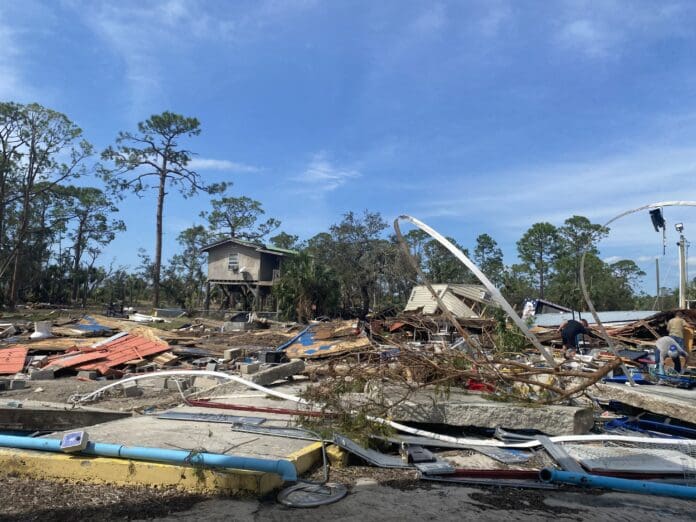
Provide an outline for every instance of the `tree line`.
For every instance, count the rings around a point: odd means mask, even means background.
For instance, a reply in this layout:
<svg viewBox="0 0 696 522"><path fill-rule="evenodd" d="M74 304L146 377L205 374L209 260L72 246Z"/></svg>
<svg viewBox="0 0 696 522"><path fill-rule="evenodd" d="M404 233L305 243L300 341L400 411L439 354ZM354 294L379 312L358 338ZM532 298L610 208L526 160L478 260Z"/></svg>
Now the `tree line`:
<svg viewBox="0 0 696 522"><path fill-rule="evenodd" d="M384 233L389 226L379 214L366 211L361 215L349 212L341 222L301 244L293 244L304 253L289 264L276 290L283 312L288 316L303 319L312 312L301 303L314 303L321 313L329 315L348 310L357 315L391 306L400 307L406 302L413 285L423 283L403 256L395 236ZM610 231L582 216L571 216L559 228L547 222L533 224L517 242L518 263L505 264L502 250L489 234L483 233L476 238L472 253L452 238L446 238L471 258L511 303L519 309L527 298L543 298L577 310L583 310L585 306L580 289L580 264L582 256L586 253L585 274L591 296L597 307L604 310L634 309L639 306L655 306L637 290L644 273L631 259L608 263L600 259L597 245ZM442 246L418 228L403 235L424 276L430 283L478 283L476 277ZM320 301L316 288L334 288L330 301ZM307 295L296 284L297 279L316 282L303 285ZM313 279L310 273L321 268Z"/></svg>
<svg viewBox="0 0 696 522"><path fill-rule="evenodd" d="M261 203L248 197L229 195L230 181L207 183L190 166L194 154L187 143L202 132L199 120L166 111L139 123L135 130L118 132L113 144L98 154L69 117L38 104L0 103L0 305L11 308L21 301L81 305L118 301L136 305L148 302L157 307L164 303L191 309L201 308L205 299L206 256L200 252L204 245L230 236L298 251L283 264L283 275L273 292L279 308L287 318L305 319L318 314L364 316L369 311L404 306L413 285L422 282L404 257L385 219L378 212L349 212L327 230L301 242L297 236L280 231L281 221L267 217ZM485 232L477 237L470 256L512 303L519 307L526 298L543 298L579 310L584 306L579 284L580 259L586 252L586 277L593 300L600 309L654 308L652 298L638 291L639 279L645 275L631 259L608 263L599 258L598 244L610 231L581 216L571 216L560 227L547 223L534 223L517 242L518 263L506 264L500 246ZM150 190L156 194L154 255L141 249L138 267L105 265L99 261L104 249L126 226L118 216L119 202L130 193L138 195ZM445 249L420 230L410 230L404 237L424 276L432 283L474 283L476 278ZM199 215L200 221L180 233L177 239L179 252L163 260L162 235L166 197L173 189L188 198L202 193L210 198L210 208Z"/></svg>

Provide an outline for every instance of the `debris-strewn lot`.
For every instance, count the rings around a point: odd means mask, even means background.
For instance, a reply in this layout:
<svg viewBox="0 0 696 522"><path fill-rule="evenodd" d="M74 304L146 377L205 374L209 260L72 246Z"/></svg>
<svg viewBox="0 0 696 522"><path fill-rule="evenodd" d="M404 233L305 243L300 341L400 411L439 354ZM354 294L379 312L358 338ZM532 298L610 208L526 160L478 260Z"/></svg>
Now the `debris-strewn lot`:
<svg viewBox="0 0 696 522"><path fill-rule="evenodd" d="M89 315L57 314L40 328L18 320L0 342L1 430L60 439L67 431L87 428L90 442L184 450L187 460L203 452L266 459L285 459L322 437L331 447L331 480L347 486L351 495L335 504L311 511L293 510L277 504L273 494L262 499L208 497L165 488L127 487L32 480L11 474L0 480L0 518L14 520L103 520L136 518L300 520L305 518L359 520L452 519L463 514L475 519L634 520L630 509L640 503L643 515L682 519L684 502L576 488L569 477L551 476L552 484L540 481L540 470L550 468L601 476L696 483L696 408L693 403L696 375L690 357L684 357L684 371L677 373L679 358L656 364L654 347L679 312L663 312L601 330L576 322L537 324L531 331L484 311L497 306L474 285L458 285L450 300L453 312L436 301L395 315L297 324L248 315L243 322L181 317L166 323L144 313L128 319ZM320 483L324 470L316 466L304 478ZM696 326L696 311L683 310L685 326ZM92 424L68 424L88 409ZM9 448L29 447L28 443L7 438ZM629 377L645 385L631 388L623 384ZM577 343L576 350L567 348L568 338Z"/></svg>
<svg viewBox="0 0 696 522"><path fill-rule="evenodd" d="M78 484L61 482L32 480L18 477L0 477L0 520L32 521L105 520L161 517L174 512L188 509L205 498L198 495L186 494L174 489L157 489L141 487L119 487L82 483Z"/></svg>

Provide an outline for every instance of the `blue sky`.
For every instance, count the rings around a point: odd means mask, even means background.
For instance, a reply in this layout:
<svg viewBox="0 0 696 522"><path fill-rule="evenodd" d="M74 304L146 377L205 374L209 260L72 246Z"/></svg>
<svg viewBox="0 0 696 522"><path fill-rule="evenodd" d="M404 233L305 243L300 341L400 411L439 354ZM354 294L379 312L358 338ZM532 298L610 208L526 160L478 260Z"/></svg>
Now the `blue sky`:
<svg viewBox="0 0 696 522"><path fill-rule="evenodd" d="M112 142L119 130L130 129L153 113L170 110L201 119L203 133L187 145L199 154L194 165L206 179L233 181L231 193L260 199L270 215L281 219L285 231L306 238L323 230L349 210L379 210L388 220L407 212L470 247L478 233L488 232L502 245L508 264L515 261L515 241L536 220L558 224L574 213L602 222L629 208L664 200L696 200L696 3L688 1L452 1L248 1L180 0L158 1L5 0L0 3L0 100L35 101L69 115L100 150ZM650 289L655 257L661 254L661 237L652 230L646 213L621 220L601 246L605 259L632 258L647 270ZM153 197L128 197L120 207L128 229L104 252L103 263L134 264L139 246L153 251L155 210ZM184 200L172 193L165 206L165 259L176 252L176 234L199 220L198 213L208 207L206 197ZM666 209L670 235L662 273L671 285L677 280L674 223L681 220L696 239L696 209Z"/></svg>

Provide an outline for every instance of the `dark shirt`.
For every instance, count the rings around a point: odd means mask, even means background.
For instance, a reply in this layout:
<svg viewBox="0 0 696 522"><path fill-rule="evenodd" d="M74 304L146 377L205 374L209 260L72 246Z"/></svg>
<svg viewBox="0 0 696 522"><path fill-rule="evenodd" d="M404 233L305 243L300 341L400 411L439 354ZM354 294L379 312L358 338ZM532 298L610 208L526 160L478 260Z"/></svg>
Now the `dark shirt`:
<svg viewBox="0 0 696 522"><path fill-rule="evenodd" d="M589 333L585 327L580 322L573 320L569 320L566 325L562 328L561 332L564 345L570 347L577 347L577 336L583 334L587 334Z"/></svg>

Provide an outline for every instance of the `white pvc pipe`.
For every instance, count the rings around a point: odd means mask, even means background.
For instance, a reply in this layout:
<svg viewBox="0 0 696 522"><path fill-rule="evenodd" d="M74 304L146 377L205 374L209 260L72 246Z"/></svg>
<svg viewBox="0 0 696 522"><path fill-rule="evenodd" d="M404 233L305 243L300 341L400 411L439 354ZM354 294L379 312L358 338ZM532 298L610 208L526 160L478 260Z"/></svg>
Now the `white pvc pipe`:
<svg viewBox="0 0 696 522"><path fill-rule="evenodd" d="M105 386L78 399L76 403L85 402L96 398L102 393L107 390L127 383L149 378L184 376L206 376L233 381L258 390L275 397L307 405L310 403L301 398L272 390L237 376L221 372L202 370L171 370L144 374L123 379Z"/></svg>
<svg viewBox="0 0 696 522"><path fill-rule="evenodd" d="M540 352L547 362L552 368L556 366L556 362L551 354L538 340L534 334L530 332L526 324L517 314L500 292L486 276L465 254L439 233L421 221L411 216L405 215L401 215L395 221L396 226L399 220L406 220L425 232L436 240L450 252L473 273L491 294L493 298L503 309L524 334Z"/></svg>
<svg viewBox="0 0 696 522"><path fill-rule="evenodd" d="M211 371L181 371L173 370L146 374L125 379L106 386L81 398L78 403L97 396L105 390L118 386L126 382L130 382L148 378L189 375L205 375L234 381L244 385L258 390L275 397L305 405L312 405L309 402L299 397L275 391L242 378L224 373ZM493 447L526 449L541 446L540 442L536 440L514 443L507 443L493 439L487 439L461 438L443 435L414 428L379 417L367 416L370 421L386 425L402 432L461 445L475 445ZM688 439L654 438L608 435L571 435L565 436L550 437L552 441L557 443L566 442L604 442L608 441L619 442L644 443L663 445L681 445L696 446L696 440Z"/></svg>

